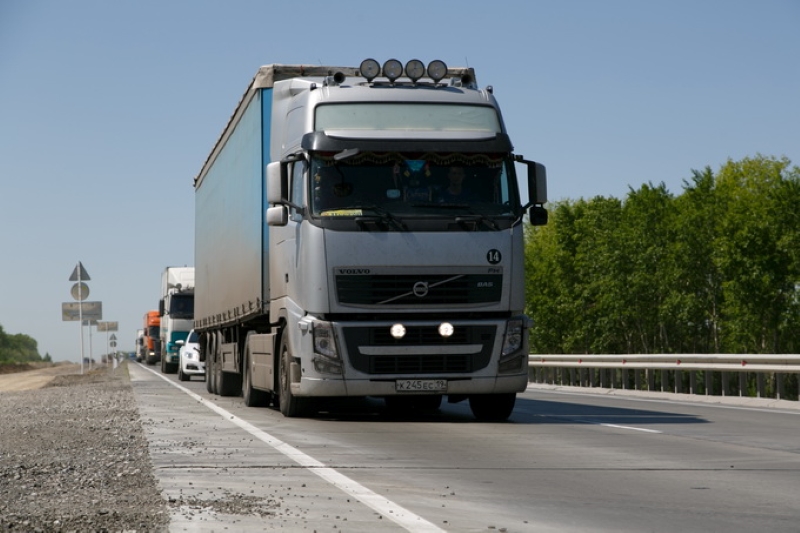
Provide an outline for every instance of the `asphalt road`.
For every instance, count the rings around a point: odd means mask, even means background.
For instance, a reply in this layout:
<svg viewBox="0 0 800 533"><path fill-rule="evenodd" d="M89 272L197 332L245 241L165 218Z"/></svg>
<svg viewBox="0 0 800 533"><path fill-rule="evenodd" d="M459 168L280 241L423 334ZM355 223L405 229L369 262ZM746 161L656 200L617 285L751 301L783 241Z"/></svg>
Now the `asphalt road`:
<svg viewBox="0 0 800 533"><path fill-rule="evenodd" d="M179 382L152 367L130 364L130 373L156 474L165 496L181 503L173 509L171 531L307 531L600 532L797 532L800 526L800 410L735 405L735 398L719 404L566 392L549 388L532 388L519 397L515 411L507 423L477 423L466 404L444 405L438 414L395 417L377 400L343 402L313 419L285 419L277 410L246 408L241 398L224 398L207 393L204 381Z"/></svg>

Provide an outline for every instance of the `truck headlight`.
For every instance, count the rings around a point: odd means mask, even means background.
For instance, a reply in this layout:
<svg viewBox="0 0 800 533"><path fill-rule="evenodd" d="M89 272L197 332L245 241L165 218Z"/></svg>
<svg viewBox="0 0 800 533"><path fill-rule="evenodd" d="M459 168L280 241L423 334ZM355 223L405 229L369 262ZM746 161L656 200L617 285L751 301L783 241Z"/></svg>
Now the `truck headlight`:
<svg viewBox="0 0 800 533"><path fill-rule="evenodd" d="M524 322L521 318L508 320L501 356L505 356L513 353L519 350L522 346L524 326Z"/></svg>
<svg viewBox="0 0 800 533"><path fill-rule="evenodd" d="M333 359L338 359L339 357L335 342L333 328L328 324L318 322L313 325L313 340L315 353Z"/></svg>
<svg viewBox="0 0 800 533"><path fill-rule="evenodd" d="M340 359L336 345L334 331L330 324L321 322L315 322L313 326L313 342L315 355L312 359L313 364L316 371L321 374L342 374L342 363Z"/></svg>

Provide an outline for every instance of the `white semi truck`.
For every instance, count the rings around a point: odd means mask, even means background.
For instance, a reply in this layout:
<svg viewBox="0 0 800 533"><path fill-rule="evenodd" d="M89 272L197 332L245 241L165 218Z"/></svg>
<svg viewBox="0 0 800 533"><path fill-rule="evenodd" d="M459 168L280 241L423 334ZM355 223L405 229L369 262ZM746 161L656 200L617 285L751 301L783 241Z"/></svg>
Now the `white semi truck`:
<svg viewBox="0 0 800 533"><path fill-rule="evenodd" d="M159 301L160 329L160 338L159 347L162 373L174 373L178 371L180 346L186 339L193 325L194 309L194 280L195 274L194 267L166 267L162 273L161 288L161 297Z"/></svg>
<svg viewBox="0 0 800 533"><path fill-rule="evenodd" d="M472 68L448 68L442 61L387 61L382 65L369 58L357 68L274 64L259 68L195 180L195 328L199 333L209 393L243 396L247 406L275 405L287 417L308 416L324 408L329 397L379 397L392 407L437 409L445 396L450 403L467 400L475 417L487 420L506 420L513 410L517 393L527 388L529 318L525 316L523 222L547 223L545 167L515 154L491 86L479 88ZM527 178L529 200L522 199L517 181L517 166Z"/></svg>

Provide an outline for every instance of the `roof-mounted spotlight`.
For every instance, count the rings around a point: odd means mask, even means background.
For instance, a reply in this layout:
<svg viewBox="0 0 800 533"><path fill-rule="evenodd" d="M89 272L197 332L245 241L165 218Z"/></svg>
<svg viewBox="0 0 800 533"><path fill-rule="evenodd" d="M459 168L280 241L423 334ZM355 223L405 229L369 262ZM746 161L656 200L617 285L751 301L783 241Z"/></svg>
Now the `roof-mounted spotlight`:
<svg viewBox="0 0 800 533"><path fill-rule="evenodd" d="M416 59L412 59L406 63L405 70L407 77L411 79L414 83L424 76L425 72L425 67L422 61Z"/></svg>
<svg viewBox="0 0 800 533"><path fill-rule="evenodd" d="M429 63L427 69L428 76L436 83L442 80L447 74L447 65L443 61L439 60L434 60Z"/></svg>
<svg viewBox="0 0 800 533"><path fill-rule="evenodd" d="M378 62L374 59L365 59L361 64L359 68L361 75L365 78L370 82L379 75L380 71L380 66Z"/></svg>
<svg viewBox="0 0 800 533"><path fill-rule="evenodd" d="M401 62L395 59L388 59L383 65L383 74L392 83L402 75L403 71L403 66Z"/></svg>

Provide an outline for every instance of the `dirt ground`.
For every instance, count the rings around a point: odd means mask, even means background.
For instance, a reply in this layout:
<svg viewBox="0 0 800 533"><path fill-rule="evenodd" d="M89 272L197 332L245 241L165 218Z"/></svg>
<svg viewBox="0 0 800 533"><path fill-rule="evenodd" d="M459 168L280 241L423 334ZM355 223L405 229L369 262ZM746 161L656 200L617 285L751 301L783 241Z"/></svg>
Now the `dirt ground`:
<svg viewBox="0 0 800 533"><path fill-rule="evenodd" d="M81 367L79 363L64 362L60 363L33 363L17 365L0 365L0 392L9 391L18 391L38 389L48 386L59 376L76 375L81 375ZM83 374L90 374L90 369L85 366Z"/></svg>

